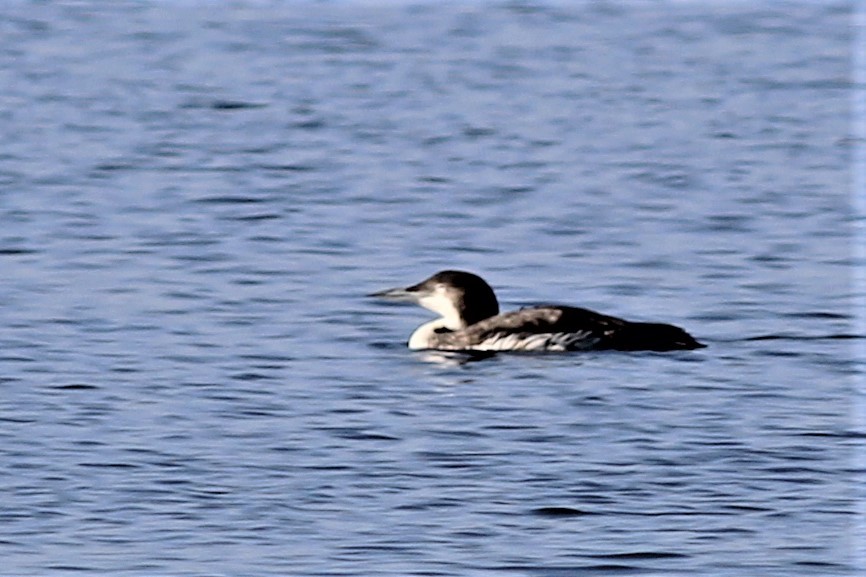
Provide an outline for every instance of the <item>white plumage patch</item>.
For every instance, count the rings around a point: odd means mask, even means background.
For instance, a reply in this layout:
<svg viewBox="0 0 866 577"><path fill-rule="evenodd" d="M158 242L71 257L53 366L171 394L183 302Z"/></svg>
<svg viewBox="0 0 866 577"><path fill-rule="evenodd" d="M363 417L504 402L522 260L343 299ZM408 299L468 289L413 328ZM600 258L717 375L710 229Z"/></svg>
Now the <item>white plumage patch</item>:
<svg viewBox="0 0 866 577"><path fill-rule="evenodd" d="M453 297L443 285L437 285L433 291L421 295L418 299L418 304L427 309L437 313L442 317L442 321L438 326L446 327L452 330L457 330L466 326L455 305Z"/></svg>
<svg viewBox="0 0 866 577"><path fill-rule="evenodd" d="M486 351L555 351L559 352L580 349L589 349L599 341L598 337L593 337L591 331L579 331L571 333L539 333L535 334L521 333L500 333L487 338L480 342L469 347L473 350Z"/></svg>

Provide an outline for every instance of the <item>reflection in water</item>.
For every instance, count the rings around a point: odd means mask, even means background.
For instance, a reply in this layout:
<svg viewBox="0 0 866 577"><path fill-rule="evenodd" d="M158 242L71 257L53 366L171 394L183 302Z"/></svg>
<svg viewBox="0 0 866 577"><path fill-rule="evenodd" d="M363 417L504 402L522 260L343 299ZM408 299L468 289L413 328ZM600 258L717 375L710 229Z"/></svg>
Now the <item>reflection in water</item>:
<svg viewBox="0 0 866 577"><path fill-rule="evenodd" d="M438 351L428 350L430 351L423 351L413 354L422 360L429 363L440 364L444 366L459 366L471 363L490 359L496 355L496 352L460 352Z"/></svg>

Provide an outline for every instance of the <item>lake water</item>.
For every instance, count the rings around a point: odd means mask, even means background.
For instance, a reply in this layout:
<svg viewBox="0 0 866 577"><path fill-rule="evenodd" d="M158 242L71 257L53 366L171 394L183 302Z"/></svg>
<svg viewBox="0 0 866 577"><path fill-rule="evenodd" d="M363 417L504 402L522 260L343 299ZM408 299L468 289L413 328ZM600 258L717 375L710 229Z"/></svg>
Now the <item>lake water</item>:
<svg viewBox="0 0 866 577"><path fill-rule="evenodd" d="M864 19L853 2L692 2L5 2L0 11L0 575L393 575L397 576L862 575L866 568L864 329L863 225L866 203L856 201L854 164L864 141L853 111L866 111L853 59ZM566 302L637 320L665 321L683 326L709 347L690 352L504 355L466 364L405 349L408 334L431 315L420 308L390 306L364 297L372 291L416 282L445 267L477 271L495 287L505 310L534 302Z"/></svg>

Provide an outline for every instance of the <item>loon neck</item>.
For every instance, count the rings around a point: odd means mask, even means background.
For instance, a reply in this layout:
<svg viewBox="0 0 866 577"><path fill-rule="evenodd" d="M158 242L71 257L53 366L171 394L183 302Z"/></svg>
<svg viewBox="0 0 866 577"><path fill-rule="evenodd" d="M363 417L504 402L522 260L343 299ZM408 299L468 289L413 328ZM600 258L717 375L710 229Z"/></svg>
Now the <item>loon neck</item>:
<svg viewBox="0 0 866 577"><path fill-rule="evenodd" d="M457 330L463 327L452 328L444 317L420 325L412 334L408 342L408 348L412 350L419 350L435 348L437 340L437 332L444 330L450 331Z"/></svg>
<svg viewBox="0 0 866 577"><path fill-rule="evenodd" d="M454 305L455 312L461 326L458 328L464 328L491 317L496 316L499 312L498 302L492 290L488 287L487 291L464 292Z"/></svg>

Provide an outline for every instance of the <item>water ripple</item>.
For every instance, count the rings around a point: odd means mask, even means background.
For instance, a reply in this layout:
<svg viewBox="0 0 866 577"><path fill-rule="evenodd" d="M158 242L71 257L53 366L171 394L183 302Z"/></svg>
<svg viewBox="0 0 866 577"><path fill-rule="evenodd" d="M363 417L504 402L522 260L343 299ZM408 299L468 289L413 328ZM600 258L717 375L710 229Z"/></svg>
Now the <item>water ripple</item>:
<svg viewBox="0 0 866 577"><path fill-rule="evenodd" d="M0 9L5 53L0 251L0 490L0 555L9 574L515 575L858 575L866 536L857 521L864 428L854 417L863 349L851 280L856 215L850 200L850 6L796 1L778 5L672 3L649 8L621 3L327 4L4 3ZM538 302L565 302L625 317L681 323L711 347L683 354L467 355L407 351L405 338L430 315L420 309L375 306L362 295L446 268L474 269L493 282L504 310Z"/></svg>

